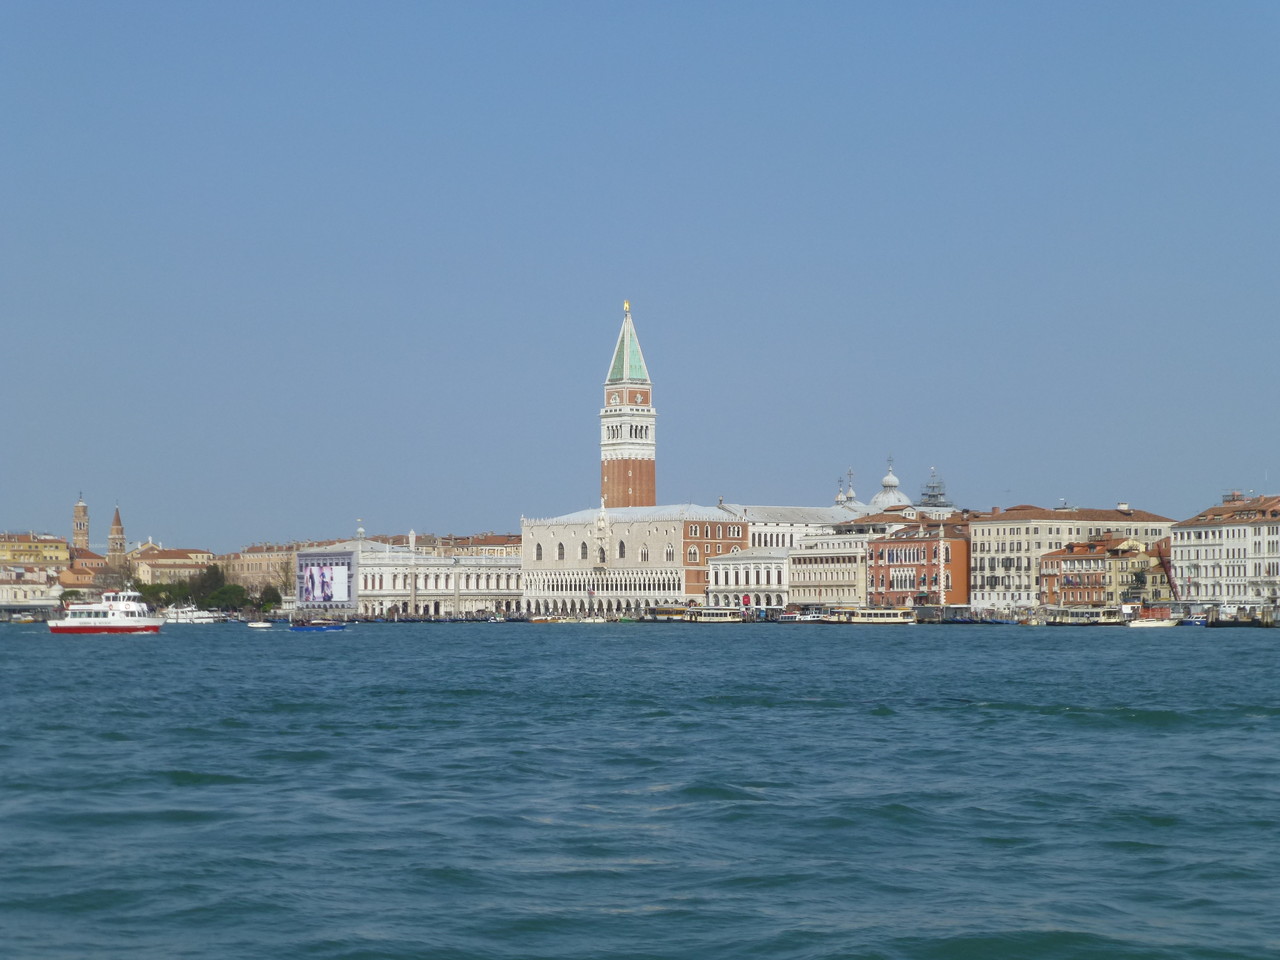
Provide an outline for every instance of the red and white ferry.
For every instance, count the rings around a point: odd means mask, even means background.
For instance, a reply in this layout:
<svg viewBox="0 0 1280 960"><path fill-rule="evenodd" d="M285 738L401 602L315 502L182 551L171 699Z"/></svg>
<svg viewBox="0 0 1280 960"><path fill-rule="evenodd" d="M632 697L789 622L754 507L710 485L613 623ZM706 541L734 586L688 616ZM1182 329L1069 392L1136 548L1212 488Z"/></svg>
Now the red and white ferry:
<svg viewBox="0 0 1280 960"><path fill-rule="evenodd" d="M138 592L124 590L103 593L101 600L96 602L77 602L69 605L65 618L49 621L49 630L55 634L113 634L158 633L164 621L163 617L155 616Z"/></svg>

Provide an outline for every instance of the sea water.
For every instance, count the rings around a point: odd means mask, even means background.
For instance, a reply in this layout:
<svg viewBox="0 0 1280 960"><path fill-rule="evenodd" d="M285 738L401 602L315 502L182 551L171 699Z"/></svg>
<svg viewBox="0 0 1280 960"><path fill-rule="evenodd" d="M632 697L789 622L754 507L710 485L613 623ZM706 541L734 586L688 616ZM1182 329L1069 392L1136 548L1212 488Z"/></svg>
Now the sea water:
<svg viewBox="0 0 1280 960"><path fill-rule="evenodd" d="M822 958L1248 960L1280 956L1280 711L1275 630L786 625L507 624L360 624L340 633L255 632L240 625L169 626L155 637L52 637L40 626L0 625L0 950L11 958L207 958L681 960Z"/></svg>

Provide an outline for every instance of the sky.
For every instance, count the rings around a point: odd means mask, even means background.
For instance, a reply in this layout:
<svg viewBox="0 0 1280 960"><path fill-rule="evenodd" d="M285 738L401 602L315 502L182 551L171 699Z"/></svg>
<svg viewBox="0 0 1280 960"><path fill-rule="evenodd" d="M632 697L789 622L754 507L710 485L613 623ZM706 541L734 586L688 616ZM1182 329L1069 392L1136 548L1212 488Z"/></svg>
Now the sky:
<svg viewBox="0 0 1280 960"><path fill-rule="evenodd" d="M249 544L379 533L519 532L520 517L549 517L598 505L601 388L628 299L655 389L658 502L829 505L849 470L859 499L874 495L889 462L913 498L935 467L959 506L1132 506L1184 520L1233 490L1280 493L1276 316L1280 297L1280 5L1270 2L514 2L2 2L0 10L0 342L3 346L0 529L70 534L72 504L83 494L99 546L118 504L130 539L227 552Z"/></svg>

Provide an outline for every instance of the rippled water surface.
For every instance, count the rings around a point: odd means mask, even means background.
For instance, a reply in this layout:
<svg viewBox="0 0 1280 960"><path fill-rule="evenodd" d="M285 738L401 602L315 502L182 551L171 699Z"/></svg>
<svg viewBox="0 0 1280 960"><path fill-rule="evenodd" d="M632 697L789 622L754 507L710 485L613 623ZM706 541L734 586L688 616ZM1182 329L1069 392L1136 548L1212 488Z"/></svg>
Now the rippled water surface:
<svg viewBox="0 0 1280 960"><path fill-rule="evenodd" d="M689 958L998 958L1257 960L1280 955L1280 699L1277 695L1277 631L1103 628L448 624L360 625L338 634L259 633L234 625L171 627L155 638L54 638L36 626L0 625L0 953L17 958L457 958Z"/></svg>

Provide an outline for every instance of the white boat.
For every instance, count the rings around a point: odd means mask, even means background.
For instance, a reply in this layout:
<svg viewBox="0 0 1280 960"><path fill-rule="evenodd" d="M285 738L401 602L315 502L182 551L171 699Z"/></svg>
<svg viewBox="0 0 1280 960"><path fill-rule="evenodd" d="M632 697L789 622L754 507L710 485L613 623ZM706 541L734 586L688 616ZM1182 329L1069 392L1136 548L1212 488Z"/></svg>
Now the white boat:
<svg viewBox="0 0 1280 960"><path fill-rule="evenodd" d="M824 617L821 613L811 612L809 613L783 613L777 618L777 622L782 623L819 622L824 622Z"/></svg>
<svg viewBox="0 0 1280 960"><path fill-rule="evenodd" d="M158 633L165 620L156 615L144 601L139 592L127 590L105 592L100 601L71 603L63 619L49 621L50 632L56 634L117 634Z"/></svg>
<svg viewBox="0 0 1280 960"><path fill-rule="evenodd" d="M254 629L269 629L273 625L268 621L251 621L247 622L247 627Z"/></svg>
<svg viewBox="0 0 1280 960"><path fill-rule="evenodd" d="M1178 625L1179 621L1173 618L1136 618L1127 622L1127 626L1133 628L1163 628L1174 627Z"/></svg>
<svg viewBox="0 0 1280 960"><path fill-rule="evenodd" d="M165 622L172 624L207 624L224 622L227 617L215 611L202 610L193 605L171 606L165 613Z"/></svg>
<svg viewBox="0 0 1280 960"><path fill-rule="evenodd" d="M822 619L828 623L851 624L914 624L916 620L914 611L909 608L847 608L835 607Z"/></svg>

